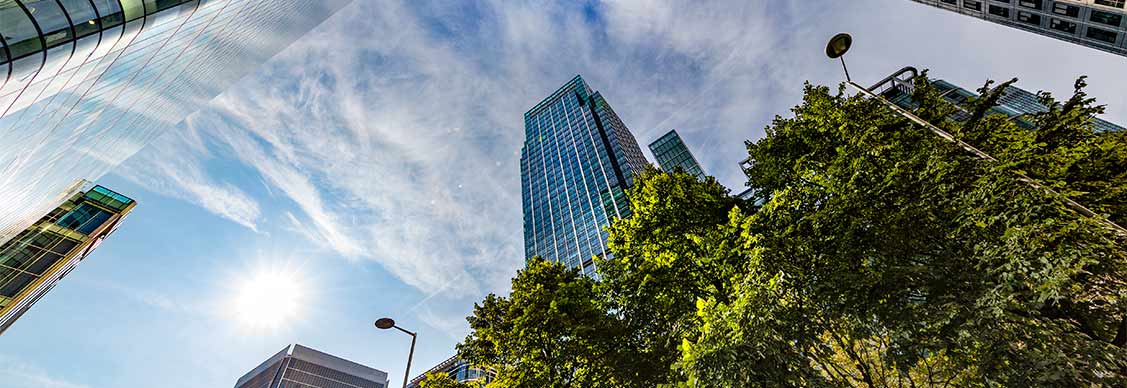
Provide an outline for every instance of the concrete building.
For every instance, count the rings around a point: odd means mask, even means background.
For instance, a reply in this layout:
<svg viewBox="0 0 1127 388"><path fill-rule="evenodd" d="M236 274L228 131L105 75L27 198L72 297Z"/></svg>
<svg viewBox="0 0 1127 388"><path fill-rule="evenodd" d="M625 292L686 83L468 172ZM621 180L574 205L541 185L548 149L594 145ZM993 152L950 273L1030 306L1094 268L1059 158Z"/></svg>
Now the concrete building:
<svg viewBox="0 0 1127 388"><path fill-rule="evenodd" d="M388 373L372 368L303 346L295 344L288 346L253 369L237 381L234 388L388 388Z"/></svg>
<svg viewBox="0 0 1127 388"><path fill-rule="evenodd" d="M1125 0L911 0L916 2L1057 39L1127 57L1127 11L1125 11Z"/></svg>

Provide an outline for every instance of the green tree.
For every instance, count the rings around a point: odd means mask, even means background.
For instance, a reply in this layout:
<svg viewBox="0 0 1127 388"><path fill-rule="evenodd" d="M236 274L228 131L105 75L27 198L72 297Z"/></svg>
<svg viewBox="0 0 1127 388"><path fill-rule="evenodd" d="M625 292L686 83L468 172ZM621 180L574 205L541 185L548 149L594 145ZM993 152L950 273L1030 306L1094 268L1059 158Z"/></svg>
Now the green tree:
<svg viewBox="0 0 1127 388"><path fill-rule="evenodd" d="M644 380L638 378L630 348L623 340L625 331L620 319L610 310L596 289L596 281L558 263L550 263L535 257L513 280L511 293L507 298L489 294L482 303L475 305L473 315L467 318L472 332L458 347L460 357L473 364L490 367L498 373L489 387L629 387L644 386Z"/></svg>
<svg viewBox="0 0 1127 388"><path fill-rule="evenodd" d="M419 383L420 388L481 388L482 385L468 383L458 382L445 373L438 373L436 372L427 374L425 378Z"/></svg>
<svg viewBox="0 0 1127 388"><path fill-rule="evenodd" d="M601 288L610 305L622 316L637 356L652 368L650 379L655 382L671 383L683 379L671 366L681 357L678 348L684 339L694 337L700 324L695 301L705 299L727 300L733 292L732 280L746 263L746 257L739 252L739 224L726 224L730 217L741 218L742 212L740 205L749 206L738 199L729 196L729 191L712 177L702 180L681 171L666 173L650 168L639 177L629 193L633 215L629 218L616 220L609 229L608 245L615 257L597 261L602 281Z"/></svg>
<svg viewBox="0 0 1127 388"><path fill-rule="evenodd" d="M984 162L893 113L874 100L829 93L828 88L809 86L793 118L777 118L760 141L747 144L752 161L749 184L765 205L750 215L734 214L719 228L738 223L738 243L730 255L746 257L728 297L710 296L698 301L699 335L684 340L679 367L688 374L692 386L1120 386L1127 385L1127 308L1124 304L1127 256L1123 241L1097 221L1069 211L1060 197L1032 187L1013 174L1018 170L1122 223L1127 199L1127 133L1095 133L1090 120L1102 110L1084 95L1082 78L1072 98L1061 104L1042 94L1051 111L1016 122L989 112L999 96L996 89L959 107L948 105L922 77L914 95L918 114L996 156L999 163ZM956 123L946 118L958 108L970 119Z"/></svg>

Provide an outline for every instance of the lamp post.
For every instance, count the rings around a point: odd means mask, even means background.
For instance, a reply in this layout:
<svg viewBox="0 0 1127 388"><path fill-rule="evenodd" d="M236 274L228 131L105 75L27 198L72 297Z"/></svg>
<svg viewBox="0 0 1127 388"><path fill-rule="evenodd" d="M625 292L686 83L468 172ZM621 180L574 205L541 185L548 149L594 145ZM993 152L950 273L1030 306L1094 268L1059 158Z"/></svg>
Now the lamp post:
<svg viewBox="0 0 1127 388"><path fill-rule="evenodd" d="M946 131L926 121L866 88L859 85L851 80L844 61L844 55L850 49L852 42L851 36L846 33L841 33L832 37L828 43L826 49L827 56L832 59L840 59L849 85L863 94L879 101L884 105L909 120L926 128L943 139L953 143L982 160L990 162L997 162L997 159L965 142L958 139ZM1105 228L1122 237L1127 237L1127 229L1108 219L1099 217L1095 212L1037 181L1021 172L1011 171L1021 181L1035 188L1061 199L1068 207L1084 216L1097 219Z"/></svg>
<svg viewBox="0 0 1127 388"><path fill-rule="evenodd" d="M375 325L376 327L383 330L394 328L411 336L412 339L403 382L402 387L406 388L410 373L411 364L413 356L413 353L417 337L417 333L406 330L396 325L393 319L387 317L376 320Z"/></svg>

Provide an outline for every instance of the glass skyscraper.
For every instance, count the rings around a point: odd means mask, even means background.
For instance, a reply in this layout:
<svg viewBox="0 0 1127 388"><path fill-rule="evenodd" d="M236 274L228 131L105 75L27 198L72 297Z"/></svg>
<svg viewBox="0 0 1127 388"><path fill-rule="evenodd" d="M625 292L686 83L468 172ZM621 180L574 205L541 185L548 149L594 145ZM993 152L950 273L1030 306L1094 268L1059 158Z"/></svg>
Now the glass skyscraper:
<svg viewBox="0 0 1127 388"><path fill-rule="evenodd" d="M1125 0L912 0L918 3L925 4L969 16L1012 27L1127 57L1127 11L1125 11Z"/></svg>
<svg viewBox="0 0 1127 388"><path fill-rule="evenodd" d="M576 76L524 114L526 139L522 150L521 165L525 252L527 259L537 255L549 261L562 262L589 275L595 275L594 255L607 256L605 228L613 218L629 217L631 211L624 192L647 163L635 138L600 93L593 92L580 76Z"/></svg>
<svg viewBox="0 0 1127 388"><path fill-rule="evenodd" d="M88 187L87 182L77 182L66 191L68 197L52 211L43 216L35 223L0 246L0 335L4 332L96 248L108 236L115 231L120 222L136 205L133 200L101 186Z"/></svg>
<svg viewBox="0 0 1127 388"><path fill-rule="evenodd" d="M671 172L678 168L700 179L704 179L706 175L699 163L675 130L671 130L653 142L649 146L658 164L664 171Z"/></svg>
<svg viewBox="0 0 1127 388"><path fill-rule="evenodd" d="M95 180L164 131L170 129L222 91L351 0L0 0L0 196L6 200L0 207L0 243L23 230L55 205L45 200L62 191L77 178Z"/></svg>
<svg viewBox="0 0 1127 388"><path fill-rule="evenodd" d="M299 345L295 344L287 347L268 359L239 379L234 388L388 388L388 373Z"/></svg>
<svg viewBox="0 0 1127 388"><path fill-rule="evenodd" d="M996 106L990 109L989 113L1006 115L1017 124L1024 127L1032 127L1028 116L1047 111L1048 107L1040 103L1036 94L1012 85L1005 89ZM913 80L919 73L914 67L905 67L870 88L875 93L880 94L892 102L907 109L913 109L917 107L911 97L914 88ZM970 118L971 114L961 106L970 98L978 97L978 94L941 79L932 79L932 85L942 94L940 96L960 109L949 118L956 121L963 121ZM1093 116L1092 121L1094 129L1098 131L1123 131L1124 127Z"/></svg>

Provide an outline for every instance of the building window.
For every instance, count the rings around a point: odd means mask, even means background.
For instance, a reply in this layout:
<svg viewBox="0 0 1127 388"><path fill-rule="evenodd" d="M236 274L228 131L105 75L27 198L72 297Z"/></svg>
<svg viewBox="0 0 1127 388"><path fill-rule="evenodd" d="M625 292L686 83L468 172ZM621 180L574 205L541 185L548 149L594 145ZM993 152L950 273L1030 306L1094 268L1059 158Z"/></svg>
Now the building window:
<svg viewBox="0 0 1127 388"><path fill-rule="evenodd" d="M1058 19L1052 18L1050 22L1050 28L1055 30L1072 34L1076 33L1076 23L1071 22Z"/></svg>
<svg viewBox="0 0 1127 388"><path fill-rule="evenodd" d="M963 7L969 9L971 9L977 11L981 11L981 4L979 1L973 0L964 0Z"/></svg>
<svg viewBox="0 0 1127 388"><path fill-rule="evenodd" d="M941 0L941 2L954 5L957 5L957 0Z"/></svg>
<svg viewBox="0 0 1127 388"><path fill-rule="evenodd" d="M1009 18L1009 9L1004 7L993 5L989 5L988 10L990 14L1006 18Z"/></svg>
<svg viewBox="0 0 1127 388"><path fill-rule="evenodd" d="M1040 10L1042 9L1042 4L1043 0L1019 0L1019 5L1029 8Z"/></svg>
<svg viewBox="0 0 1127 388"><path fill-rule="evenodd" d="M1079 17L1080 7L1058 2L1054 3L1053 10L1054 13L1071 17Z"/></svg>
<svg viewBox="0 0 1127 388"><path fill-rule="evenodd" d="M1112 7L1119 8L1124 8L1125 0L1094 0L1095 4Z"/></svg>
<svg viewBox="0 0 1127 388"><path fill-rule="evenodd" d="M1116 27L1120 26L1122 19L1122 15L1118 14L1100 11L1096 10L1092 10L1089 20L1093 22L1099 23Z"/></svg>
<svg viewBox="0 0 1127 388"><path fill-rule="evenodd" d="M1114 44L1117 39L1117 32L1109 31L1093 27L1088 27L1087 31L1086 36L1091 39L1107 43Z"/></svg>
<svg viewBox="0 0 1127 388"><path fill-rule="evenodd" d="M1019 21L1025 23L1040 26L1040 16L1036 14L1029 13L1029 12L1020 11L1016 14Z"/></svg>

